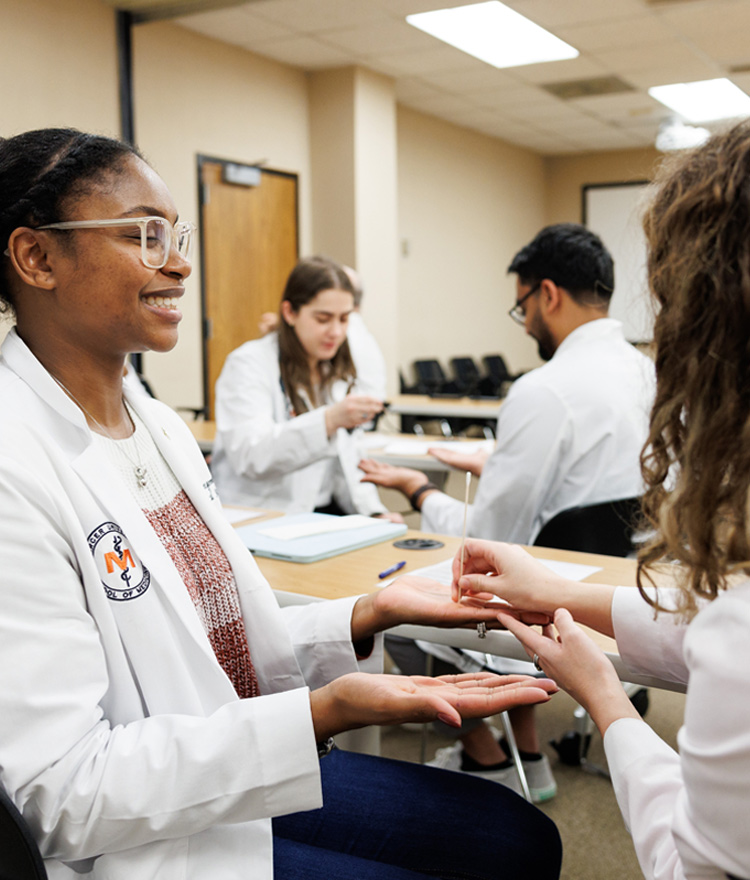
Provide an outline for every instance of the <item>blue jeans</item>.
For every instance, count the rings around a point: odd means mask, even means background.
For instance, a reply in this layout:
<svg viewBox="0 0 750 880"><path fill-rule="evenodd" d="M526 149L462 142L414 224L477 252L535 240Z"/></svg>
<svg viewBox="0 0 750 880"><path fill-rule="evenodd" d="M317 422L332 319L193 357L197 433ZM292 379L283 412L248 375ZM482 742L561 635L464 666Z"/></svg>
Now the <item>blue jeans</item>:
<svg viewBox="0 0 750 880"><path fill-rule="evenodd" d="M446 880L555 880L560 876L561 844L556 827L542 812L503 786L464 774L403 762L336 750L321 760L324 806L320 809L274 818L274 880L424 880L437 877Z"/></svg>

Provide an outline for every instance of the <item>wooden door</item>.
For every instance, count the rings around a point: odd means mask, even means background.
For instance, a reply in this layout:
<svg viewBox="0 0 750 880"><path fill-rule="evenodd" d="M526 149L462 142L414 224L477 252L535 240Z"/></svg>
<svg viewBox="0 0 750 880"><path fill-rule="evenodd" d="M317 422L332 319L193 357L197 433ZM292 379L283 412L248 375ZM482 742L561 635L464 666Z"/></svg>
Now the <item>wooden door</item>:
<svg viewBox="0 0 750 880"><path fill-rule="evenodd" d="M249 186L225 182L225 162L199 157L200 186L204 381L204 397L207 418L214 419L214 394L215 384L227 355L244 342L259 337L258 322L262 312L277 311L287 277L298 260L297 176L261 169L259 185Z"/></svg>

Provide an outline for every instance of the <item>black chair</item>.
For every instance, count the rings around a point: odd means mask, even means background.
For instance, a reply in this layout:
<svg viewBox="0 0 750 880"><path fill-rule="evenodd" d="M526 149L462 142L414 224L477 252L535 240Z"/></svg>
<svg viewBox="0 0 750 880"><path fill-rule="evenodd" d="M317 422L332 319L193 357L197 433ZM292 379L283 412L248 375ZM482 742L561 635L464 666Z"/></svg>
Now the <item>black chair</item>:
<svg viewBox="0 0 750 880"><path fill-rule="evenodd" d="M455 383L462 394L466 396L470 396L479 393L479 388L482 377L480 371L472 357L468 356L462 357L455 357L450 360L450 365Z"/></svg>
<svg viewBox="0 0 750 880"><path fill-rule="evenodd" d="M25 821L1 784L0 787L0 880L47 880L47 873L37 845Z"/></svg>
<svg viewBox="0 0 750 880"><path fill-rule="evenodd" d="M535 545L553 548L624 557L634 551L633 539L640 510L640 498L635 497L568 509L558 514L545 524L534 541Z"/></svg>
<svg viewBox="0 0 750 880"><path fill-rule="evenodd" d="M535 546L623 557L634 551L634 536L637 530L641 505L638 496L564 510L547 522L534 541ZM608 777L608 772L586 761L593 728L592 720L581 706L575 709L576 729L567 731L559 740L549 742L557 752L561 763L581 767ZM624 683L625 690L639 713L644 716L648 708L648 692L645 688Z"/></svg>
<svg viewBox="0 0 750 880"><path fill-rule="evenodd" d="M500 354L483 356L482 361L484 366L485 372L482 382L484 388L489 389L491 394L501 397L508 383L511 383L522 374L511 374L504 359Z"/></svg>
<svg viewBox="0 0 750 880"><path fill-rule="evenodd" d="M415 360L413 366L417 382L418 393L427 394L431 396L460 396L459 390L455 382L449 379L439 361L435 358Z"/></svg>

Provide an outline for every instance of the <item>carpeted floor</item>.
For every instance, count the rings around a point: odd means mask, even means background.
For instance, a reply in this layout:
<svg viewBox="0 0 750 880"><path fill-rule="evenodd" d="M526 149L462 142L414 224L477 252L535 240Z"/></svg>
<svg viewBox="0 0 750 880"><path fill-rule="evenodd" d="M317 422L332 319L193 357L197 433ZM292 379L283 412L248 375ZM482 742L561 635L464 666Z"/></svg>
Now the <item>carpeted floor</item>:
<svg viewBox="0 0 750 880"><path fill-rule="evenodd" d="M541 808L557 823L563 841L564 853L562 880L636 880L642 877L629 836L624 826L608 779L560 763L551 747L546 747L558 784L558 796ZM684 709L684 695L652 689L648 692L650 704L645 720L673 747ZM553 700L538 711L538 726L543 742L558 738L574 727L574 703L565 693L559 693ZM381 746L383 756L406 760L419 761L422 735L419 731L396 728L383 728ZM600 735L595 731L587 758L593 763L605 765ZM429 731L427 745L427 761L433 756L437 748L451 744L450 740L442 739Z"/></svg>

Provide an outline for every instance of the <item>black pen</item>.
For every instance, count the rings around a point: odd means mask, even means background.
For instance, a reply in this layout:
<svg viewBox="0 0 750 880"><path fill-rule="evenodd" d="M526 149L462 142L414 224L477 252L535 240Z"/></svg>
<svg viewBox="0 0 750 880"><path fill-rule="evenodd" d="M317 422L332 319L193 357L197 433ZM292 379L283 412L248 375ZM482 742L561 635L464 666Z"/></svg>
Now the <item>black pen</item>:
<svg viewBox="0 0 750 880"><path fill-rule="evenodd" d="M395 573L401 569L406 565L406 561L402 561L397 563L391 567L382 572L378 575L379 579L384 579L389 576Z"/></svg>

